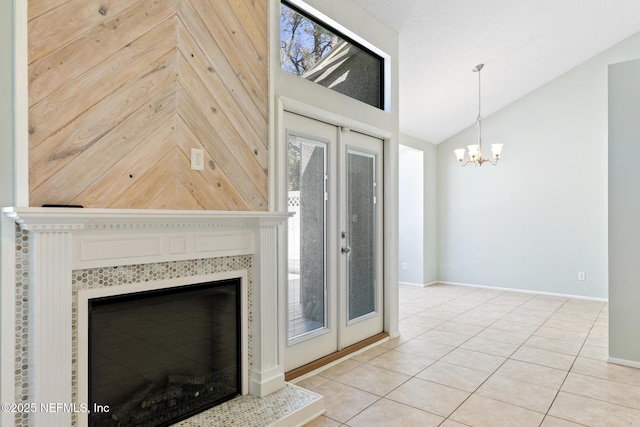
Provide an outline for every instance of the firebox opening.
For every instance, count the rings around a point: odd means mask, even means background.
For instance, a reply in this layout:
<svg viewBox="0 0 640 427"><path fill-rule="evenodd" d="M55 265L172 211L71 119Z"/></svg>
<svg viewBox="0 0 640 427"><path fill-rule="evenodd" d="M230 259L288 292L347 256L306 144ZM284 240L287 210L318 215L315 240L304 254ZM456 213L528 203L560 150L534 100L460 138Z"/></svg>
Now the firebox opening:
<svg viewBox="0 0 640 427"><path fill-rule="evenodd" d="M108 412L92 412L89 416L90 427L117 426L168 426L235 397L241 394L242 368L240 278L224 280L92 299L88 300L89 326L89 407L109 407Z"/></svg>

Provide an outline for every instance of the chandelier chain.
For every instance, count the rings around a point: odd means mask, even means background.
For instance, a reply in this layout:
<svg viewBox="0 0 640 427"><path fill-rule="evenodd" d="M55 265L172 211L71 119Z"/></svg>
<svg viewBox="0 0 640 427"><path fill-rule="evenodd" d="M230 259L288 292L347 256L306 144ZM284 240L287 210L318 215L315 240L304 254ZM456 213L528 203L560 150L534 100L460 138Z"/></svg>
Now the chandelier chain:
<svg viewBox="0 0 640 427"><path fill-rule="evenodd" d="M482 120L481 111L481 69L478 69L478 112L477 121L481 121Z"/></svg>

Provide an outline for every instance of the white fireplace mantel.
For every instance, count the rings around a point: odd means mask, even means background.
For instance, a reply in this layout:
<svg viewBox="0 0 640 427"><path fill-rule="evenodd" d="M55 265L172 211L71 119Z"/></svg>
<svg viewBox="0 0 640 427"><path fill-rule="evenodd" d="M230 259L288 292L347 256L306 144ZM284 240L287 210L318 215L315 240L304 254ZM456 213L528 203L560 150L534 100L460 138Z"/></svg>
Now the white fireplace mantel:
<svg viewBox="0 0 640 427"><path fill-rule="evenodd" d="M29 315L29 401L36 403L73 403L71 360L72 356L72 296L71 279L73 270L88 268L198 259L251 254L254 258L253 319L253 362L249 378L249 393L262 397L284 386L283 350L285 331L281 318L284 275L279 272L278 245L281 228L291 214L285 213L259 212L141 210L62 208L3 208L2 213L2 285L1 302L3 310L2 323L3 351L11 338L5 331L15 329L15 314L11 320L16 294L9 289L15 282L15 248L12 256L6 256L15 245L10 236L15 234L14 222L29 233L29 264L28 271L30 291ZM0 393L3 402L16 402L15 381L11 381L14 359L11 354L3 354L1 373L3 386ZM30 425L71 426L71 413L30 413ZM7 427L15 425L12 414L4 414L0 420Z"/></svg>
<svg viewBox="0 0 640 427"><path fill-rule="evenodd" d="M207 226L218 227L230 227L247 226L259 224L281 224L292 214L286 213L252 211L219 211L167 210L123 209L48 208L33 207L23 208L10 207L2 209L3 214L16 221L25 230L61 230L115 228L190 228Z"/></svg>

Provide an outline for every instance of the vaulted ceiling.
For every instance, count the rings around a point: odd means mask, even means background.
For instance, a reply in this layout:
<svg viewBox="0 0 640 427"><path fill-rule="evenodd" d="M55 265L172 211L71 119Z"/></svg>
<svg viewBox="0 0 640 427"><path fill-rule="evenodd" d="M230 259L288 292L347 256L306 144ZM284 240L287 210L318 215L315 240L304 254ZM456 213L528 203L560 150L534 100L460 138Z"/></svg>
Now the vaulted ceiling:
<svg viewBox="0 0 640 427"><path fill-rule="evenodd" d="M486 64L482 74L482 108L484 118L640 30L640 1L633 0L354 0L359 5L399 33L400 69L400 131L436 144L441 142L474 123L478 107L478 78L471 68L480 63Z"/></svg>

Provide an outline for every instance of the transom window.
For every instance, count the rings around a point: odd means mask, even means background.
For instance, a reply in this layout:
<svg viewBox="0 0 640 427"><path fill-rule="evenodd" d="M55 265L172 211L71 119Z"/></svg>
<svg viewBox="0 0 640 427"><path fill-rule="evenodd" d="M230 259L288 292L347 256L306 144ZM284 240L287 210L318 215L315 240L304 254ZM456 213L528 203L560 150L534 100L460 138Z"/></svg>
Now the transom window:
<svg viewBox="0 0 640 427"><path fill-rule="evenodd" d="M320 21L301 9L286 1L282 1L280 16L280 55L281 69L288 72L378 108L384 109L384 59L380 56Z"/></svg>

